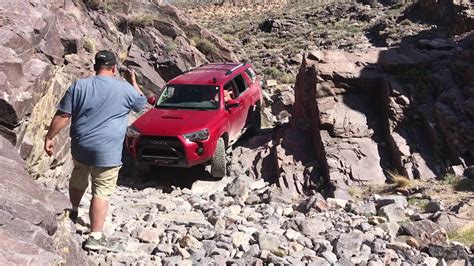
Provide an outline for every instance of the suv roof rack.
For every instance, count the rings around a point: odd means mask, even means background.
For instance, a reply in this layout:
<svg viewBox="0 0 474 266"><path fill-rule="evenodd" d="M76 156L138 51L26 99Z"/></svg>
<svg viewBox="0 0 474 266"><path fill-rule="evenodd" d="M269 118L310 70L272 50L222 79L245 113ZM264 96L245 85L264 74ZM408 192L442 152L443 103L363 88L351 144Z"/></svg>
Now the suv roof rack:
<svg viewBox="0 0 474 266"><path fill-rule="evenodd" d="M241 63L240 64L231 69L226 72L226 75L230 75L231 74L236 70L245 64Z"/></svg>

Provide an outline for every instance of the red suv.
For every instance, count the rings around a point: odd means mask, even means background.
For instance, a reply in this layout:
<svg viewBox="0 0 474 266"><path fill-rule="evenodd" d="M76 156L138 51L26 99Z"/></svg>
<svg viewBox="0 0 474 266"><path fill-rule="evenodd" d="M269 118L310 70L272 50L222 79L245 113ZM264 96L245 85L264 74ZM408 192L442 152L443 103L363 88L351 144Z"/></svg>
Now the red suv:
<svg viewBox="0 0 474 266"><path fill-rule="evenodd" d="M255 132L261 129L261 117L260 113L262 100L261 85L251 65L247 64L224 63L222 64L206 64L172 79L163 89L158 98L151 97L147 100L154 107L140 117L127 129L126 140L126 145L139 170L148 169L148 165L156 165L176 167L190 167L202 164L211 164L211 175L221 179L226 173L226 150L231 145L247 130Z"/></svg>

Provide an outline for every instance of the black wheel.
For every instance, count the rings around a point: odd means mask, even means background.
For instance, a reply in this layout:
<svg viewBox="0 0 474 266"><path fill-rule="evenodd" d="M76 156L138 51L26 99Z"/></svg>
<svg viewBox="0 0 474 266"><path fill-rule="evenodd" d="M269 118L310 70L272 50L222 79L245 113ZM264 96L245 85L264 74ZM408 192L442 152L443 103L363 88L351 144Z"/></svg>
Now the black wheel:
<svg viewBox="0 0 474 266"><path fill-rule="evenodd" d="M251 116L250 125L248 129L249 133L252 135L257 135L261 128L261 108L259 104L258 104L253 108L255 109L251 112Z"/></svg>
<svg viewBox="0 0 474 266"><path fill-rule="evenodd" d="M223 138L219 138L217 142L217 145L213 156L211 160L211 175L215 178L221 178L225 176L226 172L226 160L225 147L225 143Z"/></svg>
<svg viewBox="0 0 474 266"><path fill-rule="evenodd" d="M149 164L141 162L135 162L134 164L135 172L135 176L139 178L145 178L146 176L150 171L151 167Z"/></svg>

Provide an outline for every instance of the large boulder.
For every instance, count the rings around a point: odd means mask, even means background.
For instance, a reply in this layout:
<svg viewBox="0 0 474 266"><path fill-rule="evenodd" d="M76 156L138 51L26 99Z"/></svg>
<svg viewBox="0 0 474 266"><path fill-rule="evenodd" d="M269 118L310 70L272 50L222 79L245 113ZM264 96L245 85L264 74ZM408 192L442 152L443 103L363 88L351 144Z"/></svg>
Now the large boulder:
<svg viewBox="0 0 474 266"><path fill-rule="evenodd" d="M75 231L72 224L66 216L57 214L62 213L65 208L69 206L69 200L63 194L39 187L26 172L24 162L14 147L4 138L0 136L0 192L2 196L0 203L0 246L0 264L29 265L49 264L54 262L75 265L84 265L88 263L81 249L80 242L72 235Z"/></svg>
<svg viewBox="0 0 474 266"><path fill-rule="evenodd" d="M474 163L474 151L472 113L474 72L473 59L474 35L470 33L455 40L419 40L418 45L410 42L389 50L377 48L357 52L331 51L311 51L303 61L295 85L295 102L293 106L291 119L292 127L304 132L312 143L314 153L318 163L318 171L331 186L330 190L338 198L350 198L348 191L350 186L360 184L380 184L399 175L411 179L431 179L444 175L454 165L458 165L461 169Z"/></svg>

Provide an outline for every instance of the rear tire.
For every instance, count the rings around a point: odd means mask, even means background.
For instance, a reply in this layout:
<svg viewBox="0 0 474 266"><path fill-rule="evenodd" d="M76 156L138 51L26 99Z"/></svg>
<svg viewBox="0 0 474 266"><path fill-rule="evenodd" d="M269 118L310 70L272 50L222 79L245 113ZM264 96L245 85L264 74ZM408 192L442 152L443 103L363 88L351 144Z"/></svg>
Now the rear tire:
<svg viewBox="0 0 474 266"><path fill-rule="evenodd" d="M216 148L213 156L211 160L211 175L215 178L221 179L222 178L226 175L226 160L225 143L223 138L219 138L217 142Z"/></svg>
<svg viewBox="0 0 474 266"><path fill-rule="evenodd" d="M250 125L248 129L248 130L251 135L255 135L258 134L261 129L261 109L260 104L257 104L255 107L255 111L254 109L251 113L251 118Z"/></svg>

